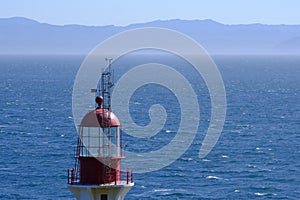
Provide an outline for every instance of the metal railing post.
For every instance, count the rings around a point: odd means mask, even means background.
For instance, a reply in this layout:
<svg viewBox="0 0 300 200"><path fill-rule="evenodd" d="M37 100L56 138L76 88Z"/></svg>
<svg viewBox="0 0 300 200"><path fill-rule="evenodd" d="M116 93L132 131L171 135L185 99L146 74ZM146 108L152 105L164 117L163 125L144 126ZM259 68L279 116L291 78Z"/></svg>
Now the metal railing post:
<svg viewBox="0 0 300 200"><path fill-rule="evenodd" d="M129 172L127 168L126 179L127 185L129 182Z"/></svg>
<svg viewBox="0 0 300 200"><path fill-rule="evenodd" d="M115 185L117 185L117 174L118 170L116 168L115 173Z"/></svg>
<svg viewBox="0 0 300 200"><path fill-rule="evenodd" d="M69 173L70 170L68 168L68 184L70 184L70 171Z"/></svg>

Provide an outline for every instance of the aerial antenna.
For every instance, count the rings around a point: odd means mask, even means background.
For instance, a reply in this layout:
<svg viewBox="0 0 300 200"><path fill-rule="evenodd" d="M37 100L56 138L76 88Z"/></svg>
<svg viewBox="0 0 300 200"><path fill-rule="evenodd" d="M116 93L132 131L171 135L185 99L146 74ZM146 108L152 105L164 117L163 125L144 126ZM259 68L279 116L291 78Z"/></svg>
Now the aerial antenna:
<svg viewBox="0 0 300 200"><path fill-rule="evenodd" d="M90 90L92 94L93 93L96 93L96 97L98 95L101 95L104 99L104 96L107 96L107 92L110 93L109 89L113 87L114 86L113 79L113 72L111 68L113 58L107 58L106 56L105 61L108 62L108 67L104 68L102 68L101 78L101 82L98 85L96 89L94 88Z"/></svg>
<svg viewBox="0 0 300 200"><path fill-rule="evenodd" d="M111 89L114 85L112 77L113 71L112 73L111 66L113 58L105 58L105 61L108 61L108 66L101 75L100 93L103 99L102 110L102 117L103 131L109 140L111 140L111 129L110 125L111 119ZM105 119L106 111L108 116L107 117L108 121L106 123ZM109 150L110 148L110 142L109 144ZM111 165L111 163L108 163L108 165ZM104 128L105 126L106 124L106 128Z"/></svg>
<svg viewBox="0 0 300 200"><path fill-rule="evenodd" d="M108 68L107 73L108 71L109 75L108 79L109 77L108 82L108 88L110 88L114 86L113 79L113 71L111 70L111 66L113 58L107 58L106 56L105 61L109 62L108 63Z"/></svg>

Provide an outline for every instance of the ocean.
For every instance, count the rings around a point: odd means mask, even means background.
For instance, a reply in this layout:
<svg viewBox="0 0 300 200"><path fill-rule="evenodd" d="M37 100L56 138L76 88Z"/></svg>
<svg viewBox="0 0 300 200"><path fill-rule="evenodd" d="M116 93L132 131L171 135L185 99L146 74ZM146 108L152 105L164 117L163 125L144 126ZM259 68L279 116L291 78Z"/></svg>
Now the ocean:
<svg viewBox="0 0 300 200"><path fill-rule="evenodd" d="M212 56L222 76L226 92L227 106L226 119L221 136L212 151L204 159L197 156L208 127L210 116L210 101L209 94L204 82L190 70L182 70L182 74L190 81L194 88L200 88L197 93L201 114L198 131L191 145L183 155L168 166L158 170L134 174L135 187L127 194L126 199L265 199L300 199L300 191L300 57L292 55L239 55L235 56ZM77 140L77 135L72 112L72 90L77 71L85 56L33 56L25 55L7 56L1 55L0 60L0 139L0 178L1 182L0 199L75 199L73 195L67 188L67 170L74 165L74 150ZM145 152L156 150L167 144L176 134L180 121L179 102L171 91L157 85L148 85L136 91L130 101L130 108L133 120L141 126L146 126L150 121L148 110L152 104L158 103L163 105L168 115L165 125L160 133L148 139L140 139L124 134L123 138L130 151ZM125 63L116 62L116 81L123 71L117 68ZM168 65L181 65L175 60L167 60ZM131 60L133 66L137 60Z"/></svg>

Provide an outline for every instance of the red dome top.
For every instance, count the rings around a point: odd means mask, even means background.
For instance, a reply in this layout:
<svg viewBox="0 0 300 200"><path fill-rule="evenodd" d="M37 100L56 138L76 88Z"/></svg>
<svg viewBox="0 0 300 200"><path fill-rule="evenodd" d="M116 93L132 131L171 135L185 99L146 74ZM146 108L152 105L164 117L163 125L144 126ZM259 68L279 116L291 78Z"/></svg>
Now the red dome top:
<svg viewBox="0 0 300 200"><path fill-rule="evenodd" d="M102 126L100 127L106 127L110 126L113 127L117 126L121 126L121 125L118 119L114 113L110 111L110 112L106 109L98 108L98 109L90 111L84 116L79 126L90 127L97 127ZM109 118L109 114L110 116L110 121ZM104 126L103 125L104 123Z"/></svg>

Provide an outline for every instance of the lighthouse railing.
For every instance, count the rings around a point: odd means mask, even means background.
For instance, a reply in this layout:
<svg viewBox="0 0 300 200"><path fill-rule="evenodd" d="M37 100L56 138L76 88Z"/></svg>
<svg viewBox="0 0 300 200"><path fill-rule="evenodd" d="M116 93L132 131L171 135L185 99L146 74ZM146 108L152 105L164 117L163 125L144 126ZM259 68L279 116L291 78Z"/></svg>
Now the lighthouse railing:
<svg viewBox="0 0 300 200"><path fill-rule="evenodd" d="M107 184L111 184L118 185L126 183L127 184L133 183L133 174L132 169L128 169L125 171L115 170L115 174L114 178L111 183L107 183ZM71 168L73 169L68 169L68 184L74 185L76 184L80 184L80 179L77 173L75 168ZM111 176L111 174L106 173L105 176ZM117 174L119 173L120 174L119 179L117 175Z"/></svg>
<svg viewBox="0 0 300 200"><path fill-rule="evenodd" d="M77 173L75 168L71 168L73 169L68 169L68 184L75 184L77 183L78 185L79 181L79 177Z"/></svg>
<svg viewBox="0 0 300 200"><path fill-rule="evenodd" d="M132 169L128 169L125 171L121 171L120 174L120 182L124 182L122 183L126 182L126 184L133 183L133 176Z"/></svg>

